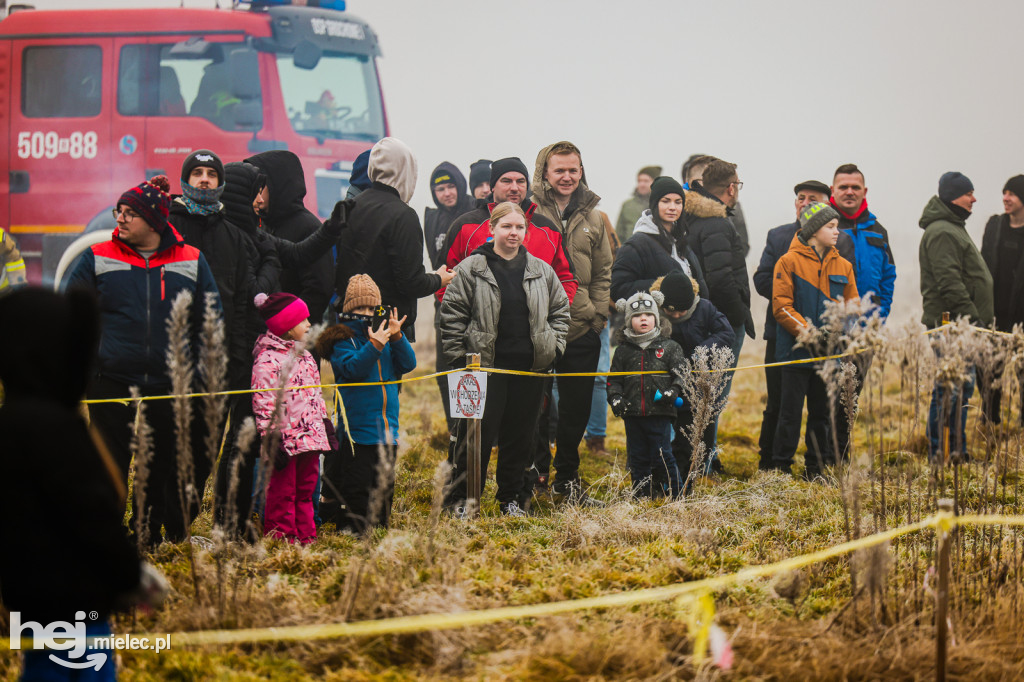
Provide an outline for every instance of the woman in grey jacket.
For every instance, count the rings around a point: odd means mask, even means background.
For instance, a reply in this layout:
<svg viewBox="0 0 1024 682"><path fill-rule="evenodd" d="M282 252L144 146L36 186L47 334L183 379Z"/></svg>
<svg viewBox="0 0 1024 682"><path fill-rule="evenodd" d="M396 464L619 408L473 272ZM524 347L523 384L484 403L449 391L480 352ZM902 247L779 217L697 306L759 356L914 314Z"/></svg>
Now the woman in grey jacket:
<svg viewBox="0 0 1024 682"><path fill-rule="evenodd" d="M457 266L456 276L445 292L440 309L440 327L445 358L452 367L464 366L466 353L481 353L481 365L504 369L546 373L565 348L569 319L569 303L561 283L550 266L527 252L522 243L528 238L526 218L520 206L507 201L493 208L488 224L493 238ZM530 463L544 385L543 378L490 373L481 430L481 472L481 494L490 455L490 444L497 440L499 451L496 468L497 498L502 513L511 516L525 516L521 506L531 492L525 487L525 471ZM460 420L454 451L450 457L453 469L445 505L457 511L467 497L466 481L467 441L466 420Z"/></svg>

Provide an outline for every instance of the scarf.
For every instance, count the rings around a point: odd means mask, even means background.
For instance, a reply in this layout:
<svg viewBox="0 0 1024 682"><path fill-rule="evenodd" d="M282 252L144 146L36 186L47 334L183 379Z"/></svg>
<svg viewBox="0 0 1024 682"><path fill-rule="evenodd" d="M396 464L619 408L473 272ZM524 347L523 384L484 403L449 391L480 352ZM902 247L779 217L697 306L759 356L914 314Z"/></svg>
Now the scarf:
<svg viewBox="0 0 1024 682"><path fill-rule="evenodd" d="M183 194L181 198L186 207L191 214L207 216L221 211L223 207L220 198L225 190L225 185L210 189L202 189L196 188L184 182L182 186Z"/></svg>

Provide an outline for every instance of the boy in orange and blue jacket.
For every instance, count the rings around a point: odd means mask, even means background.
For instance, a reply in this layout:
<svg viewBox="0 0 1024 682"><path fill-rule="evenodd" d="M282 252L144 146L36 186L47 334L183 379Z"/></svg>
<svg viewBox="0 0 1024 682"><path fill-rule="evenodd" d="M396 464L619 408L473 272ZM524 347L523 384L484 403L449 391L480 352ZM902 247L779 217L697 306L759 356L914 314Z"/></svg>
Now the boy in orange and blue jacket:
<svg viewBox="0 0 1024 682"><path fill-rule="evenodd" d="M815 203L804 207L799 216L800 227L787 252L775 266L771 309L778 324L776 351L776 361L785 361L812 357L808 349L796 347L796 339L802 328L812 325L818 326L827 302L858 297L853 266L838 254L835 245L839 235L839 216L835 209L824 203ZM804 399L808 405L808 423L806 433L805 479L811 480L822 474L822 466L834 464L834 454L828 444L829 401L824 383L811 364L786 365L782 369L779 421L773 446L772 468L789 472L799 438Z"/></svg>

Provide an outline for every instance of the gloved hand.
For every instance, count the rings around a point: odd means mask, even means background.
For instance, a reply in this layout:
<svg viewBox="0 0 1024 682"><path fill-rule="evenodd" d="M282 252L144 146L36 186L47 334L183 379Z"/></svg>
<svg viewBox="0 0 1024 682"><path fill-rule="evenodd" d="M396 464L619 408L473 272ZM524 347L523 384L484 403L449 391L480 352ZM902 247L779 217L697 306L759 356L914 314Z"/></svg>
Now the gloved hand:
<svg viewBox="0 0 1024 682"><path fill-rule="evenodd" d="M671 387L661 392L662 399L667 402L673 402L679 395L678 390L673 387Z"/></svg>
<svg viewBox="0 0 1024 682"><path fill-rule="evenodd" d="M337 202L330 217L325 223L325 227L335 236L340 236L341 231L347 226L347 220L355 204L354 199L348 199Z"/></svg>
<svg viewBox="0 0 1024 682"><path fill-rule="evenodd" d="M614 416L621 418L624 414L628 405L627 403L620 394L609 399L609 403L611 407Z"/></svg>

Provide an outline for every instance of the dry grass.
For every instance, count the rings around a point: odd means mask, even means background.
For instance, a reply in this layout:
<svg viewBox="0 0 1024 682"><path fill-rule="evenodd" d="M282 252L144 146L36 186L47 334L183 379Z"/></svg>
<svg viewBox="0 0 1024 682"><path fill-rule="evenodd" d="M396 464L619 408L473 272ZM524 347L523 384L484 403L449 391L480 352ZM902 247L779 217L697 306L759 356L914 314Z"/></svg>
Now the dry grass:
<svg viewBox="0 0 1024 682"><path fill-rule="evenodd" d="M583 457L582 474L609 505L597 510L558 508L541 499L528 520L499 517L489 482L480 520L468 523L435 513L436 468L444 460L445 428L434 381L409 383L402 391L403 442L399 460L392 530L363 540L326 530L313 546L302 548L271 540L252 548L218 541L212 551L196 552L196 581L210 598L197 602L186 548L163 544L153 556L175 586L171 600L158 613L123 618L114 629L152 632L338 622L581 598L720 575L836 544L848 538L840 485L812 484L785 475L757 472L756 440L763 408L763 372L739 372L719 428L725 478L698 481L694 495L683 503L637 502L629 498L622 421L609 419L608 458ZM686 615L667 602L441 632L319 641L123 654L122 680L204 680L651 679L922 679L934 677L933 611L923 585L934 537L924 533L919 540L899 542L853 562L863 594L851 604L851 563L836 559L798 571L717 592L718 623L730 634L737 658L732 672L694 664ZM1000 535L963 533L962 549L959 593L952 612L956 641L949 658L951 679L1020 679L1024 674L1020 604L1020 550L1016 536L1007 530ZM877 524L893 526L928 513L939 490L922 458L921 400L927 408L927 385L920 381L901 392L899 366L891 362L882 381L884 401L861 419L855 432L859 452L881 437L891 443L874 464L856 488L863 507L857 522L867 534ZM962 504L994 498L993 471L962 469ZM1003 459L1016 461L1018 430L1010 429L996 448ZM748 342L739 365L759 364L764 346ZM14 680L18 670L9 653L0 655L0 678ZM998 556L1004 581L984 577L985 558ZM208 507L192 529L198 535L212 534ZM884 481L890 486L884 502L874 489ZM972 439L980 444L983 435L972 417Z"/></svg>

